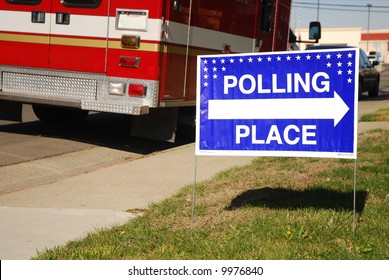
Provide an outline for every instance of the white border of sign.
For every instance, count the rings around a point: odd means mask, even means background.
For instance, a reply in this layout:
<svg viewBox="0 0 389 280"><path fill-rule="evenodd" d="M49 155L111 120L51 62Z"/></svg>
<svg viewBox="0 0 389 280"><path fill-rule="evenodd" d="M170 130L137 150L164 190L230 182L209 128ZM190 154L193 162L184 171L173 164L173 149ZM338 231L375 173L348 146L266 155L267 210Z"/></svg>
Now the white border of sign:
<svg viewBox="0 0 389 280"><path fill-rule="evenodd" d="M356 51L356 59L355 57L356 66L355 66L358 71L354 71L354 81L355 85L354 96L354 129L353 142L354 152L350 153L329 152L307 151L289 151L257 150L200 150L200 112L201 96L200 87L201 89L200 80L200 75L201 59L209 57L215 58L216 57L239 57L253 55L253 53L248 53L212 55L197 56L197 70L196 93L196 144L195 155L213 156L263 156L286 157L306 157L329 158L357 159L358 111L358 95L359 73L359 61L360 53L359 48L353 48L344 48L338 49L344 51L351 50ZM336 51L336 49L316 49L318 50L306 51L260 53L254 55L262 54L260 55L272 54L270 55L282 54L284 55L290 53L290 54L315 52L316 53L321 52Z"/></svg>

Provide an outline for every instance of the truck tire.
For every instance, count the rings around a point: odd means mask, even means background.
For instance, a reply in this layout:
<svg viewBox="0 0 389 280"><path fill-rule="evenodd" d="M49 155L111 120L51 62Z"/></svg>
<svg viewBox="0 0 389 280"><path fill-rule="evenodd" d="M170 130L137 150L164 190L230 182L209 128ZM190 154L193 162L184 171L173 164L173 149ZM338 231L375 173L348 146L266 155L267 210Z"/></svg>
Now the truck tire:
<svg viewBox="0 0 389 280"><path fill-rule="evenodd" d="M363 86L363 82L362 84L361 78L359 78L358 93L358 100L362 100Z"/></svg>
<svg viewBox="0 0 389 280"><path fill-rule="evenodd" d="M372 88L372 90L368 92L369 97L377 97L379 92L379 79L378 79L374 88L373 90Z"/></svg>
<svg viewBox="0 0 389 280"><path fill-rule="evenodd" d="M77 109L60 107L47 106L35 104L32 107L35 114L38 119L43 122L48 124L73 125L77 125L82 123L88 115L89 111Z"/></svg>

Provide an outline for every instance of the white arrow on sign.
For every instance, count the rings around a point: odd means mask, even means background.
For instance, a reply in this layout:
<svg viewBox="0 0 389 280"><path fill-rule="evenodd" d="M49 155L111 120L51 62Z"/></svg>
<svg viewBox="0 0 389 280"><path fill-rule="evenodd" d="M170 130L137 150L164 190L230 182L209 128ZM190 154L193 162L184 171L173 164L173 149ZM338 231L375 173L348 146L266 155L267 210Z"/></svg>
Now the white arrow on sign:
<svg viewBox="0 0 389 280"><path fill-rule="evenodd" d="M334 98L302 98L268 99L243 99L213 100L209 100L208 107L208 119L214 120L231 119L334 119L334 127L338 124L349 110L349 108L338 94L334 92Z"/></svg>

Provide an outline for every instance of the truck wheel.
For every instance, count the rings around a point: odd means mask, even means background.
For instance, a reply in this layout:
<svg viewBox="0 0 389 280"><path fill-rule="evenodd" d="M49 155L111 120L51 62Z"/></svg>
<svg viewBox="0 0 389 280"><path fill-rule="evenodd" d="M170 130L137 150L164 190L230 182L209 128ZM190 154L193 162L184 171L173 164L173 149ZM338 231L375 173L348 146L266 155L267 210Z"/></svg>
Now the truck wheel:
<svg viewBox="0 0 389 280"><path fill-rule="evenodd" d="M358 91L358 100L362 100L363 86L363 82L362 84L361 80L359 80Z"/></svg>
<svg viewBox="0 0 389 280"><path fill-rule="evenodd" d="M34 113L39 120L45 123L50 124L72 125L76 125L80 124L84 121L87 116L89 112L84 110L70 108L58 107L47 106L34 104L32 105Z"/></svg>
<svg viewBox="0 0 389 280"><path fill-rule="evenodd" d="M376 84L373 90L372 90L368 92L370 98L371 97L377 97L379 92L379 80L377 80Z"/></svg>

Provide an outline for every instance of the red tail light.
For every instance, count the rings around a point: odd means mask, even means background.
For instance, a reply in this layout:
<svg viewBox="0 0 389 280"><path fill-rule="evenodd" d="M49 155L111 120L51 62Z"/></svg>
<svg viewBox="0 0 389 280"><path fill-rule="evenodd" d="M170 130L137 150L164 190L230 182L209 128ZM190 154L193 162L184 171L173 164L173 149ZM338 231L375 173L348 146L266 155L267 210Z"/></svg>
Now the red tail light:
<svg viewBox="0 0 389 280"><path fill-rule="evenodd" d="M121 56L119 59L119 65L122 67L138 68L140 65L140 59L141 58L137 57Z"/></svg>
<svg viewBox="0 0 389 280"><path fill-rule="evenodd" d="M137 96L139 97L146 96L147 87L145 85L135 84L131 84L129 85L128 94L131 96Z"/></svg>

